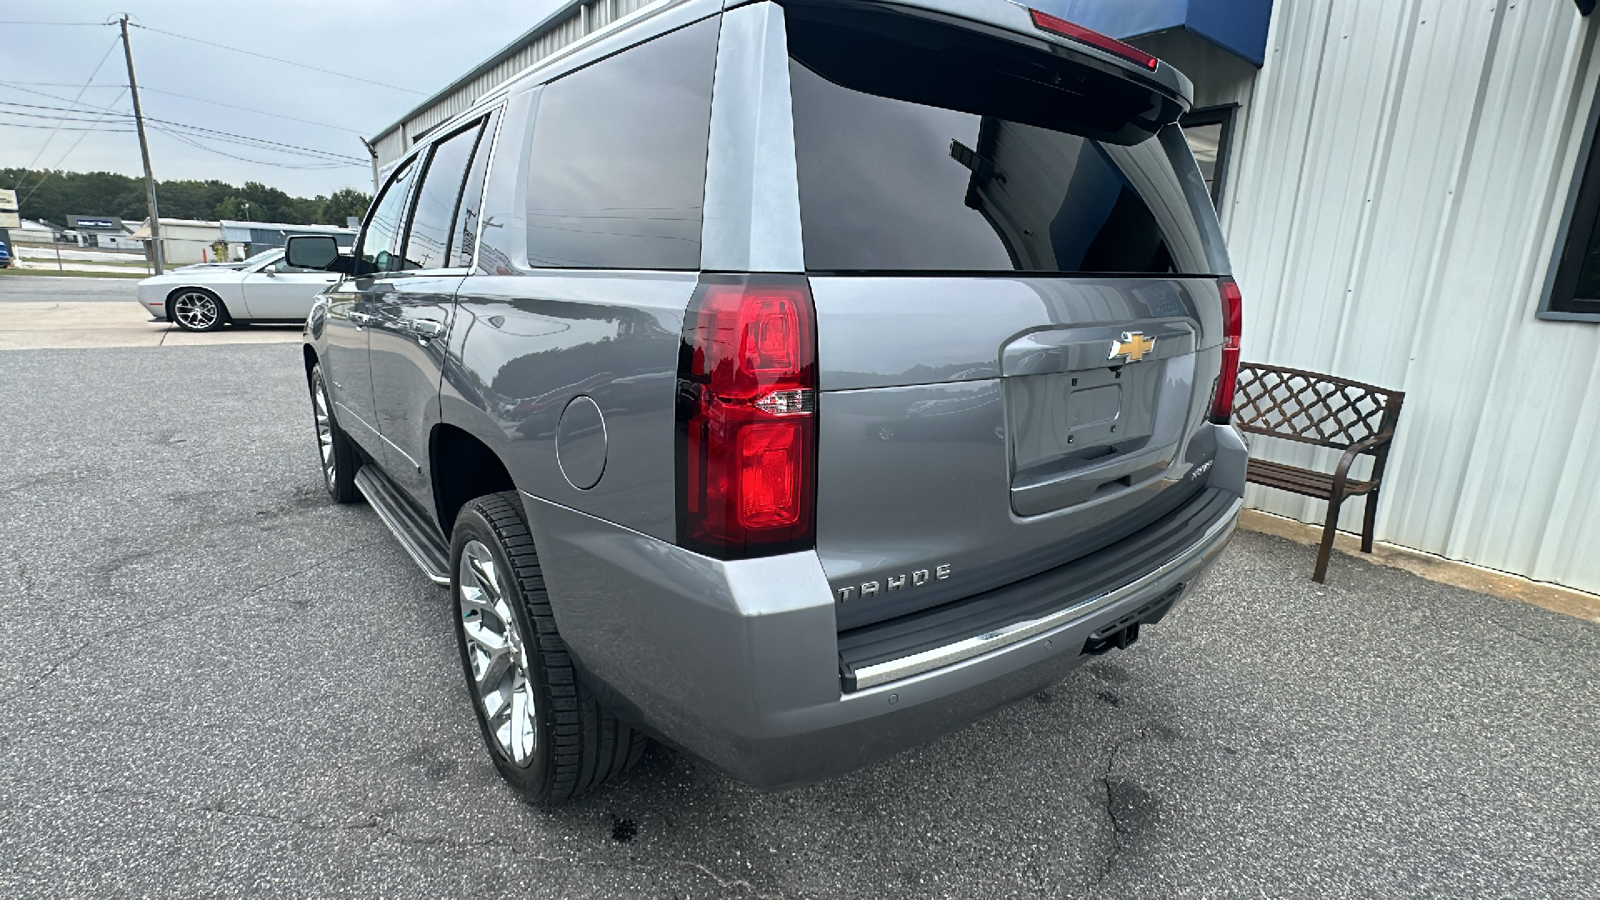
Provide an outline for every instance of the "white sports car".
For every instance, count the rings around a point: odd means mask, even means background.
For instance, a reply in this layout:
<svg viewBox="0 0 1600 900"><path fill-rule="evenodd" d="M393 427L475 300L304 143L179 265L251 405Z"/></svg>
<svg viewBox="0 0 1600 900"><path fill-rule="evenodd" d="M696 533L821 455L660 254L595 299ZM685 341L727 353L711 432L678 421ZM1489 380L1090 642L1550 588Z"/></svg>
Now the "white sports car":
<svg viewBox="0 0 1600 900"><path fill-rule="evenodd" d="M289 266L283 261L283 249L271 249L240 262L188 266L138 282L137 299L156 321L171 321L183 330L212 331L229 322L304 322L317 294L339 279L339 274Z"/></svg>

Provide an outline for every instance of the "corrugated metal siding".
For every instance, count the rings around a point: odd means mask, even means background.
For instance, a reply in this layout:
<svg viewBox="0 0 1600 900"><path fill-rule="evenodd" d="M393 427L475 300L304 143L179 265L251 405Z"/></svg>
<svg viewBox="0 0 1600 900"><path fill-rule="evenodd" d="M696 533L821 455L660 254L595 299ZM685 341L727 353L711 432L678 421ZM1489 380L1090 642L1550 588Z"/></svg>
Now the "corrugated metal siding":
<svg viewBox="0 0 1600 900"><path fill-rule="evenodd" d="M1536 320L1600 74L1594 22L1580 18L1571 2L1496 0L1280 0L1275 11L1266 65L1255 80L1248 125L1237 135L1225 219L1236 274L1246 297L1245 358L1324 371L1407 391L1407 400L1378 521L1379 539L1580 589L1600 592L1600 325ZM1324 515L1325 504L1253 487L1249 501L1260 508L1315 523ZM1269 458L1331 468L1336 455L1263 440L1256 442ZM1357 529L1363 500L1347 503L1341 526Z"/></svg>
<svg viewBox="0 0 1600 900"><path fill-rule="evenodd" d="M471 107L474 102L527 68L586 36L649 4L653 0L594 0L575 8L568 17L553 24L539 36L495 66L454 91L435 98L427 107L404 121L402 127L384 136L374 144L381 165L386 165L403 155L415 142L437 126Z"/></svg>

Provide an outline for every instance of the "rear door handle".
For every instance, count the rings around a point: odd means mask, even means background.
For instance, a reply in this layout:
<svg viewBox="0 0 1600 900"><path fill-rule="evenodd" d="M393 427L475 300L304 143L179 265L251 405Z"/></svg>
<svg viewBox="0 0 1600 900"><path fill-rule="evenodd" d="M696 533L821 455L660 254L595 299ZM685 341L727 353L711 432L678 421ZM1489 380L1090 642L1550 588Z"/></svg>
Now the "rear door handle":
<svg viewBox="0 0 1600 900"><path fill-rule="evenodd" d="M371 321L373 316L364 313L352 312L347 313L347 319L359 328L366 327Z"/></svg>

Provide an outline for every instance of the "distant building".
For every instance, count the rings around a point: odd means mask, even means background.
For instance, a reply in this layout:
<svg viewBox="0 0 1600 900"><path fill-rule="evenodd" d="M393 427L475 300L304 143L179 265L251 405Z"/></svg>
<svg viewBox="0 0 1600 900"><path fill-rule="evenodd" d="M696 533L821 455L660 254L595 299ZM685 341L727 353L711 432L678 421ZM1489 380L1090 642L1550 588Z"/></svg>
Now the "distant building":
<svg viewBox="0 0 1600 900"><path fill-rule="evenodd" d="M45 244L52 243L64 231L51 223L32 220L22 219L20 227L8 229L10 238L13 243L32 243Z"/></svg>
<svg viewBox="0 0 1600 900"><path fill-rule="evenodd" d="M119 217L68 215L68 234L78 246L118 250L143 250L142 243L132 238L130 229Z"/></svg>
<svg viewBox="0 0 1600 900"><path fill-rule="evenodd" d="M356 231L334 226L224 220L216 221L173 219L161 217L161 224L164 261L170 266L244 259L261 252L283 246L289 236L305 234L333 235L340 247L353 247ZM147 220L130 237L146 245L150 239Z"/></svg>
<svg viewBox="0 0 1600 900"><path fill-rule="evenodd" d="M284 246L288 237L296 235L333 235L340 247L347 248L353 246L356 234L355 229L324 225L302 225L224 220L219 223L223 240L227 242L231 250L236 249L236 258L243 258L270 249Z"/></svg>
<svg viewBox="0 0 1600 900"><path fill-rule="evenodd" d="M168 266L186 265L195 263L219 261L217 246L222 240L221 223L216 221L194 220L161 217L160 224L162 233L163 259ZM148 218L133 233L131 237L147 245L151 237Z"/></svg>

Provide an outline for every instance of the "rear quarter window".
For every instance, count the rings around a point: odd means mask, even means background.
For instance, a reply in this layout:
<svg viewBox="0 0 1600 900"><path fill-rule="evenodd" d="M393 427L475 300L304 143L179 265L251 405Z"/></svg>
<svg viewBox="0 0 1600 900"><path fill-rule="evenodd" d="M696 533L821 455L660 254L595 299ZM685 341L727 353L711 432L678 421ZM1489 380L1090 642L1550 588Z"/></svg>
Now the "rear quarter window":
<svg viewBox="0 0 1600 900"><path fill-rule="evenodd" d="M641 269L698 269L717 19L710 19L661 36L547 84L537 107L530 151L527 217L529 261L533 266Z"/></svg>

